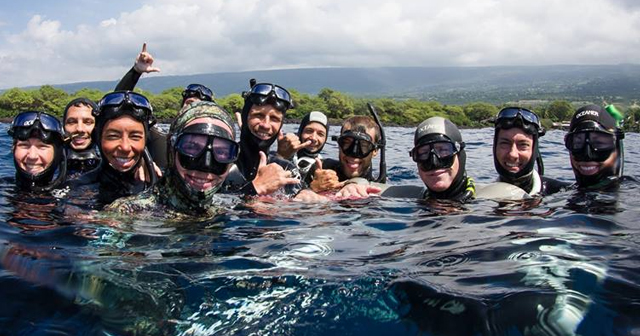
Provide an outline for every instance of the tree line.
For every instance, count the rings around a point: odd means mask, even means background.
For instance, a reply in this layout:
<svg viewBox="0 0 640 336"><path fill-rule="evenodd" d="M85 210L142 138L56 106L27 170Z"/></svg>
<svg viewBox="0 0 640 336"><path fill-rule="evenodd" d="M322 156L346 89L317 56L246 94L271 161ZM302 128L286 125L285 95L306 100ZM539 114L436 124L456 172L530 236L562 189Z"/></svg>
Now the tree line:
<svg viewBox="0 0 640 336"><path fill-rule="evenodd" d="M412 99L374 98L356 97L325 87L316 95L301 93L294 89L290 90L296 107L287 112L287 120L299 120L307 113L315 110L324 112L328 117L336 122L357 114L368 114L366 103L370 102L375 106L381 120L385 124L407 126L413 126L430 117L437 116L445 117L461 127L479 127L490 126L493 119L501 108L511 104L531 109L541 117L543 126L551 128L554 122L567 121L579 106L586 104L586 102L570 102L565 100L545 101L533 101L525 103L496 105L484 102L473 102L462 105L448 105L437 102ZM44 85L36 89L27 89L14 88L4 91L0 96L0 118L11 118L21 111L28 110L40 110L61 116L67 103L76 97L85 97L98 102L107 92L85 88L73 93L48 85ZM150 101L154 109L154 113L159 120L169 121L176 116L182 101L182 87L174 87L157 94L138 89L136 91L146 96ZM627 106L616 104L617 109L625 114L625 129L637 131L637 121L640 121L640 106ZM241 111L244 100L239 93L215 98L216 102L230 112Z"/></svg>

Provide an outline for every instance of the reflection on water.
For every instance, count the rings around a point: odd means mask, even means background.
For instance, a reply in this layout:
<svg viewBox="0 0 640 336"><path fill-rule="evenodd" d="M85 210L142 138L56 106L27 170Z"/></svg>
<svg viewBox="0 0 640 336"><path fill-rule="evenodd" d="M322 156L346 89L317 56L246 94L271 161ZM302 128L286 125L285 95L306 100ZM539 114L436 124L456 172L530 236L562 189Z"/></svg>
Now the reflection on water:
<svg viewBox="0 0 640 336"><path fill-rule="evenodd" d="M303 204L281 201L243 203L208 221L169 222L151 218L118 219L84 210L81 201L17 194L9 182L0 183L0 278L0 334L173 335L518 335L617 335L640 334L640 273L637 183L627 180L619 191L598 193L561 192L543 199L523 202L497 202L482 200L461 207L455 204L379 198L321 204ZM464 130L468 145L469 174L482 184L493 180L494 172L490 158L491 130ZM392 184L421 183L406 153L411 143L410 130L393 128L387 130L394 148L388 155ZM544 139L542 148L548 175L570 182L572 176L559 132L551 131ZM636 173L640 167L637 156L627 155L627 173ZM10 156L0 161L2 176L12 175ZM633 152L638 135L628 134L626 150ZM327 144L328 157L336 154L335 143Z"/></svg>

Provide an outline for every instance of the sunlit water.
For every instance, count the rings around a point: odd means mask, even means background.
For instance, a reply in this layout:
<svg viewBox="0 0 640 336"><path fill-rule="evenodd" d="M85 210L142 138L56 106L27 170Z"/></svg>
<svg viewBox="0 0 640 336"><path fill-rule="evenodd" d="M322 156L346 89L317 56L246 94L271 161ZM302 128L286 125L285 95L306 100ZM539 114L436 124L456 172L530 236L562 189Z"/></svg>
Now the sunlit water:
<svg viewBox="0 0 640 336"><path fill-rule="evenodd" d="M571 190L550 196L541 201L520 204L477 201L462 208L407 199L373 199L322 204L303 204L281 201L238 205L211 221L180 223L138 218L118 222L71 206L61 212L53 200L16 195L12 186L3 181L0 192L0 335L97 335L157 334L162 335L619 335L640 334L640 244L638 183L624 183L619 192L580 194ZM391 184L421 184L408 154L413 138L413 129L389 127L387 159ZM491 157L492 130L463 130L468 152L467 171L480 183L488 183L496 178ZM546 166L546 175L570 182L573 178L560 131L550 131L543 139L542 150ZM626 173L633 176L639 173L638 134L626 135ZM2 177L14 174L5 124L0 127L0 145L4 149L0 163ZM335 143L326 145L325 157L336 157Z"/></svg>

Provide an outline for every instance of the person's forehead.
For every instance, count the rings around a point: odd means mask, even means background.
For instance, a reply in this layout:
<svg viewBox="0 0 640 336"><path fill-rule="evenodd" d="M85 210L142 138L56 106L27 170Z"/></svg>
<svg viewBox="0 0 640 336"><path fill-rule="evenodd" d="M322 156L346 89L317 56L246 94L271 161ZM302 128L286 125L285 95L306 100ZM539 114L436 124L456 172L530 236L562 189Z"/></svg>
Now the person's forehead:
<svg viewBox="0 0 640 336"><path fill-rule="evenodd" d="M29 137L28 139L24 140L17 139L17 143L20 144L28 144L37 146L48 145L46 146L50 145L46 143L41 140L41 139L34 136L35 137Z"/></svg>
<svg viewBox="0 0 640 336"><path fill-rule="evenodd" d="M215 125L225 129L229 134L232 134L232 131L230 127L226 123L219 119L210 117L200 117L202 118L197 118L190 121L185 125L185 127L196 124L203 124L203 123Z"/></svg>
<svg viewBox="0 0 640 336"><path fill-rule="evenodd" d="M95 119L95 118L92 114L92 109L88 106L83 105L77 106L74 105L69 108L67 112L67 119L69 118L72 113L74 117L79 117L90 118Z"/></svg>
<svg viewBox="0 0 640 336"><path fill-rule="evenodd" d="M321 123L315 122L309 122L304 128L304 130L311 129L319 130L323 130L326 128Z"/></svg>
<svg viewBox="0 0 640 336"><path fill-rule="evenodd" d="M265 104L261 105L254 105L251 107L250 114L261 113L267 113L270 115L278 115L282 116L283 114L280 110L276 109L273 105L269 104Z"/></svg>
<svg viewBox="0 0 640 336"><path fill-rule="evenodd" d="M375 135L375 129L371 127L371 128L361 124L351 124L347 123L349 124L345 124L343 128L341 133L343 134L348 131L361 131L362 129L366 130L366 133L370 135L373 138Z"/></svg>
<svg viewBox="0 0 640 336"><path fill-rule="evenodd" d="M532 140L533 136L525 131L521 128L515 127L514 128L504 129L500 129L498 133L498 137L504 139L527 139Z"/></svg>
<svg viewBox="0 0 640 336"><path fill-rule="evenodd" d="M144 124L131 116L127 115L122 115L118 117L108 120L103 128L106 130L111 127L118 126L116 127L138 128L144 130Z"/></svg>

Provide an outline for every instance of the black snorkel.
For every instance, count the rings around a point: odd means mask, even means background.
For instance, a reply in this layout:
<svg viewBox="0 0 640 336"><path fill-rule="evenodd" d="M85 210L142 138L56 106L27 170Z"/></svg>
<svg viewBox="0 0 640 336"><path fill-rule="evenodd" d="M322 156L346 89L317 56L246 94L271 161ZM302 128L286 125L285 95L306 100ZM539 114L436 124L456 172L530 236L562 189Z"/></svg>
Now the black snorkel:
<svg viewBox="0 0 640 336"><path fill-rule="evenodd" d="M368 109L373 117L374 120L378 126L380 133L380 139L377 145L378 148L380 148L380 163L379 174L377 178L372 181L380 183L386 183L387 179L385 154L386 148L386 138L384 130L380 121L377 113L374 107L371 103L367 103Z"/></svg>

